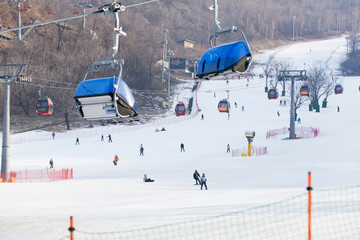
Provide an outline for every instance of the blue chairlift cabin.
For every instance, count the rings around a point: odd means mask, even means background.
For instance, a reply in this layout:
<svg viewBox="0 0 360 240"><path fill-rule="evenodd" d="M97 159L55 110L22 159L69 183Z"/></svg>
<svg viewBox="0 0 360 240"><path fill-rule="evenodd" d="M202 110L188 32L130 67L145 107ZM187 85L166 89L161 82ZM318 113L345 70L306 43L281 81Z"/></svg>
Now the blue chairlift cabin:
<svg viewBox="0 0 360 240"><path fill-rule="evenodd" d="M137 115L137 108L135 100L128 86L122 79L115 77L110 77L104 78L85 80L79 83L74 97L76 106L81 116L85 119L93 120L104 119L123 118L132 117Z"/></svg>
<svg viewBox="0 0 360 240"><path fill-rule="evenodd" d="M217 46L209 49L205 52L200 61L197 69L196 76L200 78L217 75L220 73L237 72L246 72L250 64L252 57L249 47L245 41L239 41L230 43Z"/></svg>

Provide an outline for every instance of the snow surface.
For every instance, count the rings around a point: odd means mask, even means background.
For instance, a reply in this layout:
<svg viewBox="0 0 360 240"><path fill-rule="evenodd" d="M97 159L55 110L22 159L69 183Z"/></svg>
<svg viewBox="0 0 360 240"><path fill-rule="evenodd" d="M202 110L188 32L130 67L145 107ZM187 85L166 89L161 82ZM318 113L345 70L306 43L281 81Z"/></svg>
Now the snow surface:
<svg viewBox="0 0 360 240"><path fill-rule="evenodd" d="M328 99L328 106L319 113L309 112L307 103L297 111L302 122L299 126L320 128L320 136L312 139L284 140L287 135L271 141L266 139L266 131L289 126L289 106L279 106L279 100L284 99L290 102L288 95L275 100L268 100L264 90L265 80L254 77L246 88L247 79L231 80L227 85L225 81L203 81L198 92L198 104L201 112L192 118L178 117L175 121L160 121L137 127L106 127L94 129L77 130L57 134L54 141L49 133L30 132L11 136L10 167L14 171L46 168L51 157L54 161L55 169L74 168L74 180L45 183L0 183L0 239L6 240L35 239L60 239L68 234L69 216L74 216L76 229L86 232L102 232L127 230L210 217L286 199L306 192L308 171L312 171L314 188L335 188L359 185L360 165L358 154L360 126L359 91L360 77L338 77L345 91L342 95L331 95ZM330 73L339 74L336 70L346 54L346 41L344 37L334 39L293 44L262 52L253 57L257 63L266 63L271 55L274 59L294 62L294 68L307 68L318 61L326 62ZM227 143L234 149L247 147L247 141L244 134L246 130L257 131L253 144L259 147L267 146L269 154L261 157L232 157L226 150ZM195 169L207 176L209 190L201 192L191 176ZM227 96L226 90L230 90L229 99L232 107L229 120L227 114L218 112L217 103ZM188 99L194 82L188 81L179 90L179 100ZM113 143L100 142L101 133L105 135L112 134ZM143 183L142 178L145 173L151 178L155 179L155 183ZM144 144L145 156L139 157L139 145ZM118 167L112 164L115 153L120 157ZM166 127L167 132L155 132L156 128ZM75 145L75 136L80 136L80 146ZM184 143L186 152L180 152L180 143ZM262 69L258 67L253 72L260 75ZM238 103L238 108L234 108L234 102ZM246 111L240 111L243 104ZM202 114L206 120L200 120ZM337 105L341 111L337 113ZM280 117L276 113L279 109Z"/></svg>

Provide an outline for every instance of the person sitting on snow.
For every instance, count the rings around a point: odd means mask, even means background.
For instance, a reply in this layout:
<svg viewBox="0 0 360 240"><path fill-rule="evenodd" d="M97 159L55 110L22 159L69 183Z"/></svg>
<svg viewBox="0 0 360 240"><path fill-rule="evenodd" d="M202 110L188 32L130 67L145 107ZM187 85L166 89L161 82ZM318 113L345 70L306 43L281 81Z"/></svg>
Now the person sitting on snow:
<svg viewBox="0 0 360 240"><path fill-rule="evenodd" d="M144 175L144 179L143 177L144 182L154 182L154 180L147 177L145 173Z"/></svg>

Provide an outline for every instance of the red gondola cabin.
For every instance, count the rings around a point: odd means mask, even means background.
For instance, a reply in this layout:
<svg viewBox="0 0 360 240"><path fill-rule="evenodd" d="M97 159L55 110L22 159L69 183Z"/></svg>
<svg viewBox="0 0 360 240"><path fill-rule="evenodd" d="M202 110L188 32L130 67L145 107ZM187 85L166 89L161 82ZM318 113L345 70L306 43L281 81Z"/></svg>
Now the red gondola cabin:
<svg viewBox="0 0 360 240"><path fill-rule="evenodd" d="M303 96L309 96L309 90L310 90L308 86L302 86L300 89L300 95Z"/></svg>
<svg viewBox="0 0 360 240"><path fill-rule="evenodd" d="M278 91L275 89L270 89L268 92L268 97L269 101L271 99L277 99L278 97Z"/></svg>
<svg viewBox="0 0 360 240"><path fill-rule="evenodd" d="M52 100L49 98L39 98L36 105L36 110L39 115L51 115L53 113L54 107Z"/></svg>
<svg viewBox="0 0 360 240"><path fill-rule="evenodd" d="M335 94L342 94L343 92L343 87L339 84L337 84L334 89Z"/></svg>
<svg viewBox="0 0 360 240"><path fill-rule="evenodd" d="M182 116L186 115L186 107L184 103L181 102L177 104L175 108L175 112L176 116Z"/></svg>
<svg viewBox="0 0 360 240"><path fill-rule="evenodd" d="M225 99L223 100L221 100L218 104L218 111L221 112L229 112L230 110L230 103Z"/></svg>

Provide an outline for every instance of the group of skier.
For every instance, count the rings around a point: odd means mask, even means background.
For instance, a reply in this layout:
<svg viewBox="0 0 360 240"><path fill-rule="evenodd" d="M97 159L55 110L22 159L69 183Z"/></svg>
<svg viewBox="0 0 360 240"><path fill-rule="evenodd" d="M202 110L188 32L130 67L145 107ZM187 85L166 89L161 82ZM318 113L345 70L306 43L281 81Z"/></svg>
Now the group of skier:
<svg viewBox="0 0 360 240"><path fill-rule="evenodd" d="M204 172L200 177L200 175L196 169L194 173L193 172L193 177L195 181L195 184L193 185L201 185L201 191L203 188L203 186L205 186L205 190L207 190L207 186L206 181L207 183L207 179Z"/></svg>

